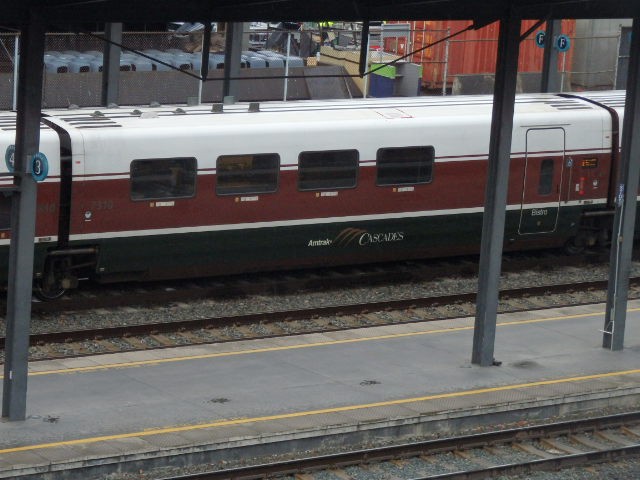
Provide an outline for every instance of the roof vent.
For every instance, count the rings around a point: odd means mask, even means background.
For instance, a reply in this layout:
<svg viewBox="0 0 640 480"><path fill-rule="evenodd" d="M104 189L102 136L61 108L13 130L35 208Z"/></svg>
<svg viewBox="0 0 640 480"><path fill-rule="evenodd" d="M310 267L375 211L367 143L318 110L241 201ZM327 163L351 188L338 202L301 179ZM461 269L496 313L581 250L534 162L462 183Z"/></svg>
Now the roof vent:
<svg viewBox="0 0 640 480"><path fill-rule="evenodd" d="M249 108L248 111L253 113L254 112L259 112L260 110L260 104L257 102L252 102L249 104Z"/></svg>
<svg viewBox="0 0 640 480"><path fill-rule="evenodd" d="M96 110L90 115L93 117L103 117L106 115L100 111Z"/></svg>
<svg viewBox="0 0 640 480"><path fill-rule="evenodd" d="M140 110L136 109L134 109L131 113L131 115L138 116L139 116L143 113Z"/></svg>
<svg viewBox="0 0 640 480"><path fill-rule="evenodd" d="M176 108L173 112L174 114L179 115L185 115L187 112L181 108Z"/></svg>
<svg viewBox="0 0 640 480"><path fill-rule="evenodd" d="M141 119L158 118L159 118L159 116L157 112L143 112L140 116Z"/></svg>
<svg viewBox="0 0 640 480"><path fill-rule="evenodd" d="M223 104L219 103L216 103L212 105L212 113L223 113L224 109L223 108Z"/></svg>

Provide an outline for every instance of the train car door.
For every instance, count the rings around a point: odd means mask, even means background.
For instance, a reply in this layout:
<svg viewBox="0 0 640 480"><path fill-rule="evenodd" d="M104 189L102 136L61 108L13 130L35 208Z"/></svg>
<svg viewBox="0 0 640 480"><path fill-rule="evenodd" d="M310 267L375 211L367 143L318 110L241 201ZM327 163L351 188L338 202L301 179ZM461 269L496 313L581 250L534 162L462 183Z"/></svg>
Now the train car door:
<svg viewBox="0 0 640 480"><path fill-rule="evenodd" d="M67 217L66 221L68 226L67 241L70 237L80 235L85 233L88 226L87 221L91 221L85 213L89 210L86 200L87 193L85 171L85 148L83 136L74 132L73 137L66 135L64 139L64 143L67 147L68 155L64 161L64 170L63 181L68 187L64 189L67 193L66 203L67 203L66 213Z"/></svg>
<svg viewBox="0 0 640 480"><path fill-rule="evenodd" d="M556 228L560 205L562 179L565 160L565 132L563 128L539 128L528 130L526 136L526 149L522 191L522 197L519 227L518 231L520 235L553 232Z"/></svg>

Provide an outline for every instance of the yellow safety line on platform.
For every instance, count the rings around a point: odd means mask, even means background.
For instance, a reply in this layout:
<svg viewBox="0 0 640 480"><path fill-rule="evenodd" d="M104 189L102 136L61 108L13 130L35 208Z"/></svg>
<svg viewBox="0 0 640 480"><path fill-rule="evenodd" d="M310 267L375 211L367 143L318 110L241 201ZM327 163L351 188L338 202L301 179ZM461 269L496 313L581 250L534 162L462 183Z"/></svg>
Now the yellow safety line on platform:
<svg viewBox="0 0 640 480"><path fill-rule="evenodd" d="M188 356L107 364L34 372L30 372L28 376L41 376L45 375L78 373L123 368L128 368L194 360L273 352L307 348L374 341L416 336L472 330L474 326L444 328L436 330L382 335L378 336L320 342L274 347L269 347L245 350L203 354ZM523 320L517 320L497 323L497 326L512 326L590 317L604 315L604 312L598 312ZM639 312L640 308L628 309L628 312Z"/></svg>
<svg viewBox="0 0 640 480"><path fill-rule="evenodd" d="M344 412L362 409L393 406L416 402L468 396L541 386L554 385L564 383L576 382L636 374L640 374L640 369L630 370L557 379L463 391L437 394L419 397L356 405L274 415L260 417L225 420L202 424L161 428L128 433L32 445L4 449L0 449L0 455L9 453L52 448L57 447L96 443L106 441L174 433L228 426L243 425L254 423L295 418L300 417Z"/></svg>

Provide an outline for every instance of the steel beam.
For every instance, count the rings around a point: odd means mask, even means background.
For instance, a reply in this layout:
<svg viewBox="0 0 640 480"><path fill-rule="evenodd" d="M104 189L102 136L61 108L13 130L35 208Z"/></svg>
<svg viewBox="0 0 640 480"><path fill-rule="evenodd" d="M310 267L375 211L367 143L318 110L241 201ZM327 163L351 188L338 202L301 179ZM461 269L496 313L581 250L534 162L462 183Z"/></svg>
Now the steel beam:
<svg viewBox="0 0 640 480"><path fill-rule="evenodd" d="M120 65L121 50L120 46L122 43L122 23L105 23L105 35L106 41L103 56L102 87L101 98L101 104L105 106L119 103L119 87Z"/></svg>
<svg viewBox="0 0 640 480"><path fill-rule="evenodd" d="M43 66L45 39L44 20L40 10L32 9L28 23L21 28L21 50L19 70L17 126L14 161L15 181L18 191L13 194L11 216L11 233L7 303L6 340L3 388L2 416L14 421L24 420L26 415L29 333L31 313L36 205L36 183L31 174L30 159L39 149L42 94Z"/></svg>
<svg viewBox="0 0 640 480"><path fill-rule="evenodd" d="M542 70L541 79L541 92L545 93L552 92L561 92L561 87L560 80L557 67L558 63L559 52L554 45L554 37L561 32L562 20L549 20L546 24L545 39Z"/></svg>
<svg viewBox="0 0 640 480"><path fill-rule="evenodd" d="M640 94L639 90L640 74L640 18L634 18L633 26L624 115L619 175L612 237L607 304L603 337L603 347L612 350L623 350L631 262L640 171Z"/></svg>
<svg viewBox="0 0 640 480"><path fill-rule="evenodd" d="M202 81L206 81L208 76L209 68L212 27L211 21L205 21L204 24L204 28L202 45L201 60L201 67L200 74Z"/></svg>
<svg viewBox="0 0 640 480"><path fill-rule="evenodd" d="M240 76L242 43L243 37L243 24L228 22L225 27L225 58L224 62L223 97L229 97L238 98L238 91L237 80L232 81L231 78L237 78Z"/></svg>
<svg viewBox="0 0 640 480"><path fill-rule="evenodd" d="M480 258L478 291L472 357L472 363L484 366L494 365L494 350L500 275L503 244L512 134L521 24L521 19L511 16L500 21L500 32L498 41L497 62L494 89L494 98L491 129Z"/></svg>

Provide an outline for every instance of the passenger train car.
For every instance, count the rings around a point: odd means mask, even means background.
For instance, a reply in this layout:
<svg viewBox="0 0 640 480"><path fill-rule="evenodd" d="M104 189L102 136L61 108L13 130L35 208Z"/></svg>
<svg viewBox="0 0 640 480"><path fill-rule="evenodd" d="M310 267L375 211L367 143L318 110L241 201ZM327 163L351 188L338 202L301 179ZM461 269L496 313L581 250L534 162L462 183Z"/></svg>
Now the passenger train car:
<svg viewBox="0 0 640 480"><path fill-rule="evenodd" d="M41 296L53 299L85 277L102 282L179 278L325 265L349 264L463 254L479 251L486 177L492 106L491 96L458 96L298 102L159 108L45 111L42 115L40 149L48 164L48 174L38 185L35 267L35 279ZM575 248L607 241L612 216L624 98L622 91L573 95L520 95L516 99L504 249L515 250L569 245ZM1 171L8 171L15 137L15 113L0 114L0 149L6 152ZM0 200L0 270L5 276L8 253L10 196Z"/></svg>

